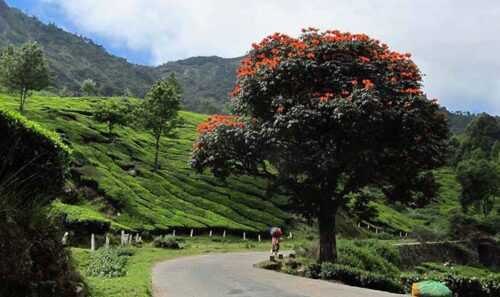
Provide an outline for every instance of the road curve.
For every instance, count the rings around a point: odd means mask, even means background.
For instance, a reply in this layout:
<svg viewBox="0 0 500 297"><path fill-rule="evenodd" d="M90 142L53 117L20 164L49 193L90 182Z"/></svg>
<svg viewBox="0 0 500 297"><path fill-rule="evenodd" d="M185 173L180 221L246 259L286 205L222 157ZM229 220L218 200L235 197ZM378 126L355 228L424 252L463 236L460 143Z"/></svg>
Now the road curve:
<svg viewBox="0 0 500 297"><path fill-rule="evenodd" d="M394 297L402 295L343 285L342 284L304 278L294 276L256 268L252 265L268 258L269 253L261 253L253 252L249 253L212 254L199 256L179 258L157 264L153 269L153 289L154 297Z"/></svg>

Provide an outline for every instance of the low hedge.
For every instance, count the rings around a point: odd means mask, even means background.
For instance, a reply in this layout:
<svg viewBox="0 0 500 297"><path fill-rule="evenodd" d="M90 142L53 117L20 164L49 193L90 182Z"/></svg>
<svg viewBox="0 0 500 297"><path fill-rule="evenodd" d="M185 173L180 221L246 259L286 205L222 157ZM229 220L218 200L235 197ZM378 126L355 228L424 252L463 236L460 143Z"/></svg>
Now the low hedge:
<svg viewBox="0 0 500 297"><path fill-rule="evenodd" d="M182 248L178 241L177 241L175 237L171 236L158 236L160 237L156 237L153 242L154 247L158 248L173 249L180 249Z"/></svg>
<svg viewBox="0 0 500 297"><path fill-rule="evenodd" d="M446 274L433 273L425 275L417 274L406 274L401 277L401 282L405 292L410 292L413 283L428 280L433 280L442 282L453 292L455 297L485 297L500 296L500 277L496 276L478 278L476 277L466 277L453 274Z"/></svg>
<svg viewBox="0 0 500 297"><path fill-rule="evenodd" d="M326 262L321 264L319 277L326 280L337 280L349 285L358 286L373 289L397 293L403 293L403 288L397 280L387 276L343 265L330 263ZM317 270L317 267L313 268Z"/></svg>
<svg viewBox="0 0 500 297"><path fill-rule="evenodd" d="M87 275L90 276L108 278L118 277L126 275L127 258L129 254L123 252L119 249L103 248L96 251L91 254L90 260L87 271Z"/></svg>

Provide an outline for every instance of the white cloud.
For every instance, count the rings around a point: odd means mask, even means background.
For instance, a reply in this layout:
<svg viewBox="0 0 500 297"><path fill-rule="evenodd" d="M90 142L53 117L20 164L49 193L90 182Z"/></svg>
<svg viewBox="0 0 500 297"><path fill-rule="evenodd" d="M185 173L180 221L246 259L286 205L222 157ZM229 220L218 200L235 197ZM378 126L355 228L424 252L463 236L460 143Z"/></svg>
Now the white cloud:
<svg viewBox="0 0 500 297"><path fill-rule="evenodd" d="M171 60L198 55L217 55L225 57L241 56L250 48L250 44L273 32L278 31L296 35L302 27L312 26L327 29L333 28L353 32L363 32L387 42L394 49L412 53L416 62L427 75L425 79L426 92L431 96L439 98L444 105L454 109L481 111L500 114L500 5L499 1L481 0L474 1L458 0L364 0L360 1L340 0L116 0L42 0L59 5L71 22L83 31L103 37L117 45L123 45L131 49L150 51L153 58L152 64L159 64Z"/></svg>

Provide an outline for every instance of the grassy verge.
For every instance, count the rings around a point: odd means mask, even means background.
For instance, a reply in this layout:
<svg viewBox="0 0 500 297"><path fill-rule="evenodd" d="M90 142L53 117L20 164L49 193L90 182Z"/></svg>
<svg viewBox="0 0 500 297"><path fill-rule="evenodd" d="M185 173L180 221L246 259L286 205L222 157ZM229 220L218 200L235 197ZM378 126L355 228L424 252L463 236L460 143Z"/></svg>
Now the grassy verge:
<svg viewBox="0 0 500 297"><path fill-rule="evenodd" d="M71 250L77 269L81 272L90 288L92 297L147 297L151 296L151 270L155 263L179 257L210 253L245 251L265 251L270 249L270 244L267 240L262 242L248 241L242 242L240 238L225 238L227 239L202 237L192 239L180 237L184 242L184 248L180 250L171 250L154 248L150 245L140 248L132 248L134 254L128 259L127 268L127 275L122 277L112 278L89 277L85 275L90 259L90 253L89 249L73 248ZM283 249L291 249L296 243L296 241L285 241L283 244Z"/></svg>

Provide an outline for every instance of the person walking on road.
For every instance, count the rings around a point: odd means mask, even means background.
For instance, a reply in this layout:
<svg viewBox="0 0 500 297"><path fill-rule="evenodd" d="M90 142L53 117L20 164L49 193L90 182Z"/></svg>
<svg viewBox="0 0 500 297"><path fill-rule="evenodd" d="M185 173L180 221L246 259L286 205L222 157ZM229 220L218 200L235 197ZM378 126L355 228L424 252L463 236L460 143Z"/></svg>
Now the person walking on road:
<svg viewBox="0 0 500 297"><path fill-rule="evenodd" d="M272 227L270 230L270 234L272 238L272 248L271 252L273 255L277 255L279 251L280 247L280 239L283 234L283 232L281 228L277 227Z"/></svg>

